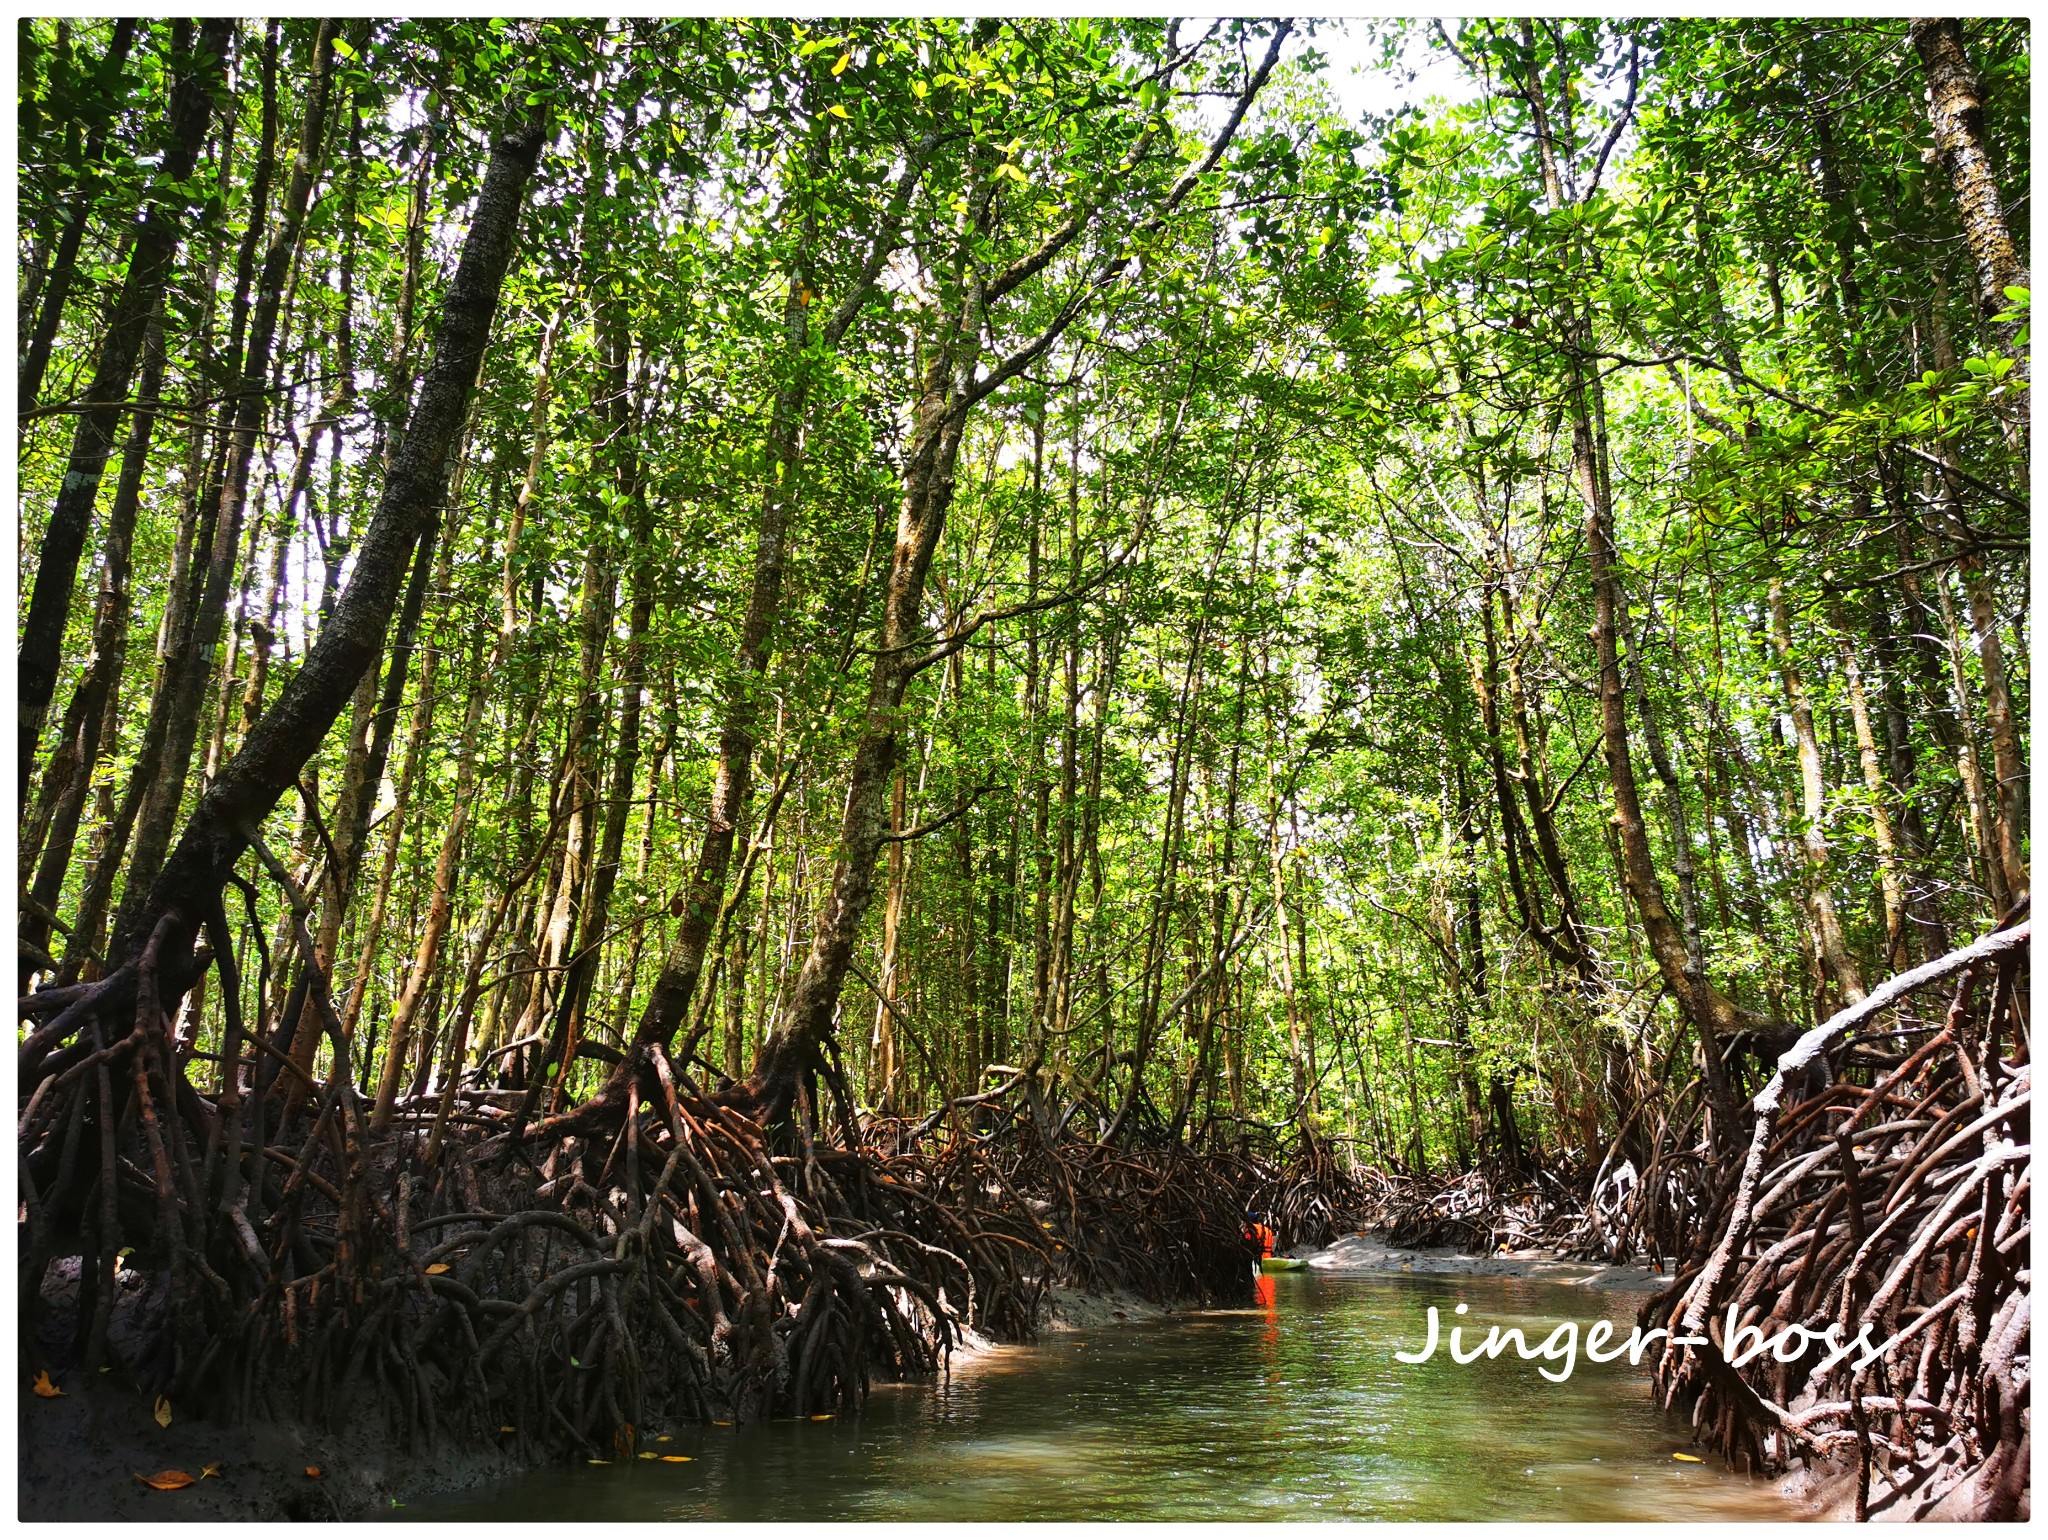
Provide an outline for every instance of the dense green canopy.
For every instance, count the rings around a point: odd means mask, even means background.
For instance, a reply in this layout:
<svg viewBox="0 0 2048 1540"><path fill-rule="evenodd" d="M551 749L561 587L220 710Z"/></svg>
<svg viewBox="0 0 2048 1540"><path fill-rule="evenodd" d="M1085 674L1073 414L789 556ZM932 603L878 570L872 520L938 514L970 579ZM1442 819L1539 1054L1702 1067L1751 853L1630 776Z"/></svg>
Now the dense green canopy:
<svg viewBox="0 0 2048 1540"><path fill-rule="evenodd" d="M507 107L548 124L438 516L415 541L376 664L263 819L206 937L219 970L187 994L178 1040L196 1059L272 1031L317 1079L333 1051L312 1020L273 855L303 894L361 1083L390 1108L470 1076L563 1109L593 1092L634 1037L682 1043L737 1081L771 1042L824 1052L864 1107L912 1115L1015 1078L1084 1125L1212 1143L1302 1123L1385 1165L1600 1160L1741 1090L1772 1043L1981 929L2026 891L2028 34L2024 21L1796 20L1375 24L1107 20L23 22L20 181L23 970L90 979L142 944L179 834L330 626L386 489ZM1430 56L1455 99L1413 100L1399 67ZM1376 108L1345 116L1351 60Z"/></svg>

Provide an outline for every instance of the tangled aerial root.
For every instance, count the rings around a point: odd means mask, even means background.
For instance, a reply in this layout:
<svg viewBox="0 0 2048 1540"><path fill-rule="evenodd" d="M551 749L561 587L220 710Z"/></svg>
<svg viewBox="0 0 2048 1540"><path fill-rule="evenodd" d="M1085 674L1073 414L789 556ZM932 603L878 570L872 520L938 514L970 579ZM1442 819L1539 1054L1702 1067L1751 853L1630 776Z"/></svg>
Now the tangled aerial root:
<svg viewBox="0 0 2048 1540"><path fill-rule="evenodd" d="M1666 1347L1656 1373L1665 1404L1689 1408L1701 1437L1736 1463L1771 1472L1798 1458L1854 1461L1857 1517L2015 1518L2028 1509L2030 1100L2027 922L1894 980L1799 1042L1757 1103L1758 1118L1746 1165L1720 1196L1702 1246L1671 1288L1644 1308L1643 1324L1710 1339L1704 1347ZM1876 1026L1879 1011L1956 972L1963 974L1944 1021ZM1819 1338L1832 1327L1840 1344L1867 1330L1870 1348L1836 1357ZM1793 1327L1787 1361L1757 1345L1786 1338Z"/></svg>
<svg viewBox="0 0 2048 1540"><path fill-rule="evenodd" d="M1305 1126L1299 1130L1294 1144L1254 1186L1249 1206L1274 1230L1276 1247L1284 1252L1300 1246L1327 1247L1340 1235L1383 1223L1387 1205L1398 1189L1395 1180L1371 1168L1357 1167L1339 1159L1330 1141Z"/></svg>
<svg viewBox="0 0 2048 1540"><path fill-rule="evenodd" d="M1542 1230L1552 1211L1532 1204L1530 1193L1498 1183L1484 1171L1474 1170L1441 1181L1418 1176L1392 1179L1384 1196L1377 1225L1391 1244L1405 1248L1453 1246L1478 1255L1503 1247L1535 1244L1546 1238Z"/></svg>
<svg viewBox="0 0 2048 1540"><path fill-rule="evenodd" d="M1016 1175L1048 1211L1044 1223L1060 1236L1066 1280L1089 1289L1126 1288L1157 1302L1188 1298L1203 1304L1236 1305L1250 1303L1252 1271L1259 1252L1244 1230L1246 1166L1228 1155L1205 1154L1179 1147L1130 1152L1088 1142L1061 1147L1038 1142L1019 1158Z"/></svg>
<svg viewBox="0 0 2048 1540"><path fill-rule="evenodd" d="M867 1129L873 1161L884 1174L906 1160L931 1173L925 1183L933 1192L952 1195L956 1212L980 1192L990 1208L999 1200L1011 1258L1027 1236L1043 1248L1049 1267L1039 1280L995 1283L1014 1304L988 1320L1000 1334L1022 1339L1035 1329L1037 1301L1053 1285L1091 1290L1127 1289L1153 1301L1227 1305L1248 1304L1259 1249L1248 1237L1244 1220L1266 1170L1258 1162L1228 1153L1198 1151L1177 1143L1127 1148L1078 1139L1050 1139L1027 1110L986 1093L975 1099L979 1134L955 1118L937 1155L924 1153L922 1144L944 1120L935 1118L913 1127L896 1120L875 1120ZM1033 1287L1029 1327L1023 1329L1025 1293Z"/></svg>
<svg viewBox="0 0 2048 1540"><path fill-rule="evenodd" d="M46 1191L33 1178L24 1283L36 1301L49 1260L67 1254L56 1198L88 1217L77 1237L81 1291L70 1346L89 1366L105 1361L120 1242L132 1236L139 1270L163 1281L159 1354L129 1367L140 1379L222 1416L284 1416L331 1423L364 1403L384 1406L402 1438L517 1430L533 1452L626 1450L649 1419L814 1415L859 1405L873 1380L907 1378L941 1368L963 1325L1016 1305L1017 1266L910 1179L820 1157L774 1155L759 1126L703 1094L656 1049L648 1057L655 1097L587 1131L521 1143L507 1116L476 1105L430 1160L431 1104L403 1114L387 1137L366 1147L351 1087L337 1081L251 1172L193 1148L184 1117L159 1115L180 1098L217 1128L233 1107L206 1104L179 1079L159 1094L148 1035L133 1060L134 1109L154 1170L121 1158L104 1061L25 1110L23 1143L55 1169ZM95 1143L109 1156L95 1174L69 1152Z"/></svg>
<svg viewBox="0 0 2048 1540"><path fill-rule="evenodd" d="M1392 1243L1405 1246L1457 1246L1476 1254L1544 1247L1575 1260L1622 1263L1648 1258L1660 1263L1687 1255L1697 1242L1714 1173L1705 1151L1695 1146L1671 1148L1655 1146L1647 1171L1639 1175L1632 1161L1609 1158L1596 1170L1539 1170L1525 1178L1504 1179L1480 1169L1441 1182L1406 1178L1392 1183L1379 1220Z"/></svg>
<svg viewBox="0 0 2048 1540"><path fill-rule="evenodd" d="M666 1421L814 1416L858 1407L873 1383L935 1373L968 1331L1017 1341L1035 1333L1055 1283L1129 1287L1159 1300L1247 1301L1255 1254L1241 1227L1243 1172L1214 1156L1045 1142L1027 1118L995 1140L935 1120L890 1150L841 1119L853 1149L823 1142L807 1080L787 1125L772 1134L723 1096L706 1094L659 1046L640 1049L596 1101L529 1127L521 1093L461 1087L400 1102L390 1126L374 1131L349 1073L292 1088L288 1046L252 1035L230 1011L217 1096L194 1089L191 1046L172 1033L152 952L105 981L25 999L21 1114L23 1354L38 1365L123 1366L138 1386L223 1419L269 1417L332 1425L375 1411L401 1440L515 1438L525 1458L631 1453L641 1428ZM343 1067L350 1049L317 971L308 992Z"/></svg>

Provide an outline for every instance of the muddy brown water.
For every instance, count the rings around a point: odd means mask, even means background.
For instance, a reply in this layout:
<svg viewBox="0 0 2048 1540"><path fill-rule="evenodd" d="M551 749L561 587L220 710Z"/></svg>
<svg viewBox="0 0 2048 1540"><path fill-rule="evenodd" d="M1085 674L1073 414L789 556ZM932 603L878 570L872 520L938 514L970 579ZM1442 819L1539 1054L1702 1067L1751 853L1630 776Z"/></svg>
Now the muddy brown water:
<svg viewBox="0 0 2048 1540"><path fill-rule="evenodd" d="M1272 1278L1255 1310L1191 1313L1048 1335L1042 1342L961 1359L948 1380L877 1388L863 1412L831 1420L685 1429L645 1449L691 1458L539 1470L491 1488L410 1504L391 1518L473 1521L849 1520L1724 1520L1800 1518L1801 1512L1763 1482L1673 1456L1695 1451L1683 1423L1653 1405L1646 1366L1579 1362L1560 1385L1514 1354L1458 1366L1441 1344L1430 1362L1404 1365L1393 1354L1422 1349L1429 1304L1474 1342L1491 1326L1519 1326L1533 1346L1566 1321L1613 1320L1625 1339L1636 1300L1542 1280L1466 1276L1398 1278L1292 1273Z"/></svg>

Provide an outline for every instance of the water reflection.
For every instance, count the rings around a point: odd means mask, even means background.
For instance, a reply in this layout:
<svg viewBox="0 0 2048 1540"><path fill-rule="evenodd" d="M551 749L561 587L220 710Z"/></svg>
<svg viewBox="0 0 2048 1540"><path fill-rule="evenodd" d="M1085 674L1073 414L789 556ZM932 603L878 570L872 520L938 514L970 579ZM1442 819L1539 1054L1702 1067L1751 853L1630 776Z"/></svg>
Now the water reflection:
<svg viewBox="0 0 2048 1540"><path fill-rule="evenodd" d="M1542 1380L1533 1361L1397 1363L1393 1352L1422 1346L1426 1307L1469 1304L1467 1339L1483 1339L1486 1325L1521 1326L1533 1344L1561 1320L1628 1319L1630 1301L1540 1281L1468 1277L1349 1279L1296 1272L1263 1278L1255 1307L1058 1334L1039 1347L995 1349L934 1386L881 1387L858 1418L681 1431L659 1449L695 1460L546 1470L482 1492L410 1506L394 1517L476 1520L857 1520L1196 1519L1593 1520L1797 1518L1764 1484L1671 1457L1691 1447L1682 1425L1653 1407L1644 1369L1580 1362L1565 1385Z"/></svg>

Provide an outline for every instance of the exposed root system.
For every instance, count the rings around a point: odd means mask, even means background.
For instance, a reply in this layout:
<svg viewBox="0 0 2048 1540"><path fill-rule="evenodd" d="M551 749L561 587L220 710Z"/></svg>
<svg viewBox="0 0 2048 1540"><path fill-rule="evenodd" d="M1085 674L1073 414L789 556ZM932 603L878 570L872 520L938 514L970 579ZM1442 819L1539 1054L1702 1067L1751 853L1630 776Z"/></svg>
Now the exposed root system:
<svg viewBox="0 0 2048 1540"><path fill-rule="evenodd" d="M2025 922L1893 981L1800 1041L1757 1102L1758 1120L1746 1165L1720 1196L1704 1243L1670 1289L1644 1309L1644 1324L1709 1339L1706 1346L1665 1348L1657 1376L1666 1404L1689 1408L1703 1439L1737 1464L1774 1472L1796 1457L1850 1462L1857 1477L1857 1517L2006 1519L2024 1515L2028 1502L2030 1376L2028 1272L2031 1084ZM1961 971L1946 1018L1923 1024L1901 1009L1887 1027L1880 1010Z"/></svg>
<svg viewBox="0 0 2048 1540"><path fill-rule="evenodd" d="M1009 1121L1001 1137L975 1137L962 1126L843 1128L839 1147L824 1142L808 1080L788 1121L772 1133L649 1046L596 1103L529 1128L520 1092L475 1089L401 1103L391 1126L374 1135L346 1072L291 1098L269 1065L290 1065L276 1044L229 1040L239 1064L209 1099L191 1085L189 1048L171 1035L147 959L134 973L24 1001L23 1014L44 1024L23 1044L24 1342L52 1364L122 1364L140 1386L229 1418L277 1417L333 1424L364 1404L387 1407L401 1439L514 1437L525 1456L628 1457L642 1428L665 1421L818 1416L859 1406L872 1383L937 1372L966 1331L1019 1340L1036 1331L1054 1284L1129 1288L1159 1301L1243 1302L1256 1254L1241 1225L1253 1168L1225 1157L1045 1141L1029 1118ZM143 1332L108 1333L116 1296L135 1296L138 1276L153 1313ZM40 1318L48 1278L65 1280L66 1318ZM338 1063L348 1046L328 1013Z"/></svg>
<svg viewBox="0 0 2048 1540"><path fill-rule="evenodd" d="M1339 1158L1332 1144L1304 1128L1294 1148L1254 1190L1250 1207L1264 1215L1282 1251L1300 1246L1327 1247L1341 1234L1353 1232L1380 1221L1395 1187L1395 1180L1376 1170L1355 1166Z"/></svg>

